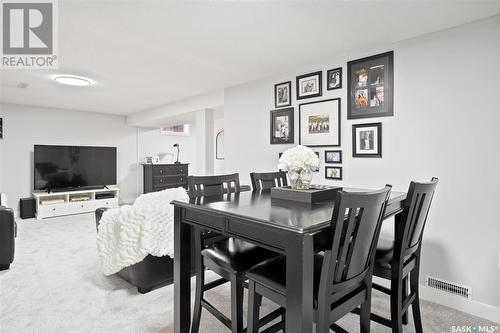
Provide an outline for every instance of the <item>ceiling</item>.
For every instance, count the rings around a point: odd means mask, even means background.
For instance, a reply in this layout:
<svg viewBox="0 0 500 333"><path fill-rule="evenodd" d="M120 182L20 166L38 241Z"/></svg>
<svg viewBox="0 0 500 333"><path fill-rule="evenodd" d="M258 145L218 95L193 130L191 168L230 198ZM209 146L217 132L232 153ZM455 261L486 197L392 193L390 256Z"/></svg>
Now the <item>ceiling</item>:
<svg viewBox="0 0 500 333"><path fill-rule="evenodd" d="M81 110L125 115L153 108L186 98L282 72L292 67L309 63L351 50L386 44L458 25L500 13L500 2L402 1L397 2L353 1L315 2L311 1L277 2L253 1L238 2L220 1L177 2L155 1L59 1L59 70L0 70L0 102ZM50 79L53 74L72 74L86 76L96 81L95 85L89 88L63 86ZM23 89L16 87L22 82L29 84Z"/></svg>

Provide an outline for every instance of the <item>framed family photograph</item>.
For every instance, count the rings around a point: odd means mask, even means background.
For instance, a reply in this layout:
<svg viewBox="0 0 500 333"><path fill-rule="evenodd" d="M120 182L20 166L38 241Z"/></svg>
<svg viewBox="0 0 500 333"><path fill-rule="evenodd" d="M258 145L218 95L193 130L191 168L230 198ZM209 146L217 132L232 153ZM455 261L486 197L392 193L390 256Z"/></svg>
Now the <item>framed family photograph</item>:
<svg viewBox="0 0 500 333"><path fill-rule="evenodd" d="M369 123L367 124L356 124L352 126L353 148L353 157L382 157L382 123Z"/></svg>
<svg viewBox="0 0 500 333"><path fill-rule="evenodd" d="M325 166L325 178L328 179L342 180L342 167L335 167Z"/></svg>
<svg viewBox="0 0 500 333"><path fill-rule="evenodd" d="M342 88L342 68L340 67L341 68L332 69L327 71L327 90L331 90L338 89Z"/></svg>
<svg viewBox="0 0 500 333"><path fill-rule="evenodd" d="M349 89L347 119L355 119L377 117L393 116L393 51L377 55L348 62L348 83Z"/></svg>
<svg viewBox="0 0 500 333"><path fill-rule="evenodd" d="M325 150L324 155L325 153L325 163L340 164L342 163L342 151L340 150Z"/></svg>
<svg viewBox="0 0 500 333"><path fill-rule="evenodd" d="M280 83L275 85L274 90L275 107L278 108L287 106L291 106L291 81L286 82Z"/></svg>
<svg viewBox="0 0 500 333"><path fill-rule="evenodd" d="M294 107L289 108L281 109L271 111L270 122L270 144L289 144L294 143Z"/></svg>
<svg viewBox="0 0 500 333"><path fill-rule="evenodd" d="M297 100L302 99L322 96L322 71L311 73L299 76L296 77L296 84Z"/></svg>
<svg viewBox="0 0 500 333"><path fill-rule="evenodd" d="M341 106L340 102L340 98L335 98L321 101L299 104L299 144L312 147L340 146L340 110Z"/></svg>

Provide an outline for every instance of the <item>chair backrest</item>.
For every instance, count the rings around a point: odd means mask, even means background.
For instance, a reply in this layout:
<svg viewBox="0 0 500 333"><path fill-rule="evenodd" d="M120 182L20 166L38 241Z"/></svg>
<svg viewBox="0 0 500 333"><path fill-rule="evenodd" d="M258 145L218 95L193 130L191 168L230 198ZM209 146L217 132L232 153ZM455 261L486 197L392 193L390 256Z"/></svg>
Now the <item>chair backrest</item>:
<svg viewBox="0 0 500 333"><path fill-rule="evenodd" d="M396 245L396 250L401 249L402 256L408 256L415 252L420 247L424 228L438 181L438 178L433 177L430 182L411 182L405 202L402 218L403 223L399 232L403 234L395 239L401 239L402 243L400 246Z"/></svg>
<svg viewBox="0 0 500 333"><path fill-rule="evenodd" d="M259 173L250 173L252 185L254 191L269 189L273 187L283 187L288 185L287 180L286 173L282 171L277 172Z"/></svg>
<svg viewBox="0 0 500 333"><path fill-rule="evenodd" d="M188 182L188 186L189 196L192 197L209 196L220 195L226 193L240 193L239 173L234 174L223 175L209 176L188 176L187 180Z"/></svg>
<svg viewBox="0 0 500 333"><path fill-rule="evenodd" d="M388 184L384 189L371 192L347 192L341 191L337 193L330 229L331 248L325 252L320 280L319 297L325 307L329 307L329 300L333 293L343 290L351 290L360 287L367 277L371 277L376 246L386 205L390 195L391 188Z"/></svg>

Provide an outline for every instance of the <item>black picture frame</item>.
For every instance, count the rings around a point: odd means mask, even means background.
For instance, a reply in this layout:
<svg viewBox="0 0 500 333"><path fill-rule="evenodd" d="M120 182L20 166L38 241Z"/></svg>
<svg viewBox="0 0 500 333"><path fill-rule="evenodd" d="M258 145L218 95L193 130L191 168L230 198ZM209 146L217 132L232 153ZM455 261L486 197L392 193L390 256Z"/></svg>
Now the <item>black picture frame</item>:
<svg viewBox="0 0 500 333"><path fill-rule="evenodd" d="M3 139L3 118L0 118L0 139Z"/></svg>
<svg viewBox="0 0 500 333"><path fill-rule="evenodd" d="M310 147L341 147L341 98L335 98L333 99L329 99L305 103L299 104L299 144L304 145ZM309 106L311 106L320 103L324 103L326 108L327 107L326 103L334 103L336 110L334 109L331 111L326 110L319 113L324 115L326 111L330 115L335 115L337 120L337 126L335 126L335 130L337 134L333 134L331 138L326 138L316 137L320 139L317 143L313 143L309 140L310 134L305 133L305 128L302 127L305 122L302 118L307 115ZM309 125L307 122L307 126Z"/></svg>
<svg viewBox="0 0 500 333"><path fill-rule="evenodd" d="M393 116L394 94L394 74L393 65L394 51L383 53L360 59L349 61L347 65L348 73L347 77L349 90L348 95L348 101L347 119L360 119L364 118Z"/></svg>
<svg viewBox="0 0 500 333"><path fill-rule="evenodd" d="M343 78L342 67L338 67L338 68L331 69L327 71L326 81L327 89L328 90L332 90L341 89L342 87ZM337 84L335 85L332 84L332 76L337 73L339 73L338 77L339 79Z"/></svg>
<svg viewBox="0 0 500 333"><path fill-rule="evenodd" d="M289 106L291 106L292 103L291 98L292 100L291 85L291 81L289 81L280 83L274 85L274 102L275 108L279 108ZM287 88L287 101L289 102L281 102L281 104L278 100L279 94L279 90L282 86Z"/></svg>
<svg viewBox="0 0 500 333"><path fill-rule="evenodd" d="M325 178L327 179L342 180L343 178L343 168L340 166L325 166ZM334 176L328 175L328 170L330 170L331 169L336 169L339 171L339 175L338 176Z"/></svg>
<svg viewBox="0 0 500 333"><path fill-rule="evenodd" d="M322 71L318 71L314 72L302 75L296 77L296 99L299 100L309 98L319 97L322 96ZM316 79L316 89L313 91L316 93L305 92L301 92L302 82L308 79L312 80L314 77L318 77Z"/></svg>
<svg viewBox="0 0 500 333"><path fill-rule="evenodd" d="M294 110L293 106L288 108L280 109L270 111L270 144L294 144ZM289 122L286 124L287 128L287 136L279 137L275 134L279 131L276 125L277 117L289 117L285 120L280 120L284 122Z"/></svg>
<svg viewBox="0 0 500 333"><path fill-rule="evenodd" d="M330 164L341 164L342 162L342 151L340 150L325 150L324 153L324 162ZM339 158L338 161L329 161L327 155L328 157L328 153L334 153L338 154Z"/></svg>
<svg viewBox="0 0 500 333"><path fill-rule="evenodd" d="M382 122L376 123L352 124L352 147L353 157L382 158ZM364 127L366 132L372 130L375 132L372 138L367 138L368 142L365 146L366 148L363 147L363 143L359 140L358 135ZM371 144L369 140L373 140Z"/></svg>

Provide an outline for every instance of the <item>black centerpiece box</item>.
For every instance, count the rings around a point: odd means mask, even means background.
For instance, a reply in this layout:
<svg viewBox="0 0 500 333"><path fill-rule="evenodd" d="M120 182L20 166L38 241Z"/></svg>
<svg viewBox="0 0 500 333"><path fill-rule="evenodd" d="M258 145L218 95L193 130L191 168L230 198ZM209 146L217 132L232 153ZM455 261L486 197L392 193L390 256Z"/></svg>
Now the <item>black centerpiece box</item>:
<svg viewBox="0 0 500 333"><path fill-rule="evenodd" d="M277 187L271 188L271 199L289 200L307 203L312 203L324 201L329 200L334 200L338 191L343 189L342 187L322 185L311 185L310 189L293 189L289 186L283 187Z"/></svg>

